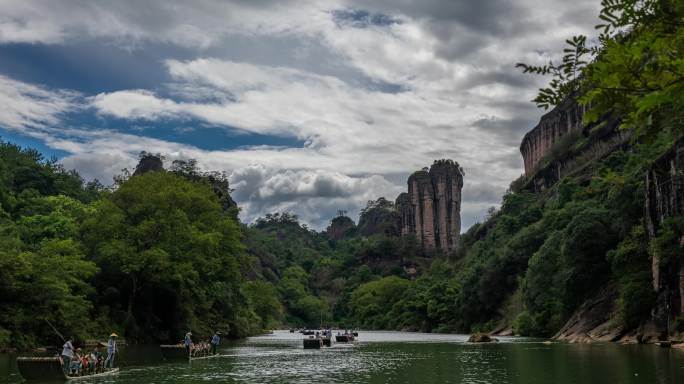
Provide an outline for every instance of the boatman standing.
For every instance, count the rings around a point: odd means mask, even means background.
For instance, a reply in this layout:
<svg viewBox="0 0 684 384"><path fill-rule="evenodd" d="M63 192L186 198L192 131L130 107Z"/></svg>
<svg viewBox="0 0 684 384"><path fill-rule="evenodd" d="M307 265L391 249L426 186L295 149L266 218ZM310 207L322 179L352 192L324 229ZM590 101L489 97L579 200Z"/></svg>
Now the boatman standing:
<svg viewBox="0 0 684 384"><path fill-rule="evenodd" d="M67 338L64 345L63 346L63 350L61 354L62 359L63 363L63 368L65 372L68 372L69 370L74 353L73 340L72 338Z"/></svg>
<svg viewBox="0 0 684 384"><path fill-rule="evenodd" d="M184 346L185 346L188 357L191 357L191 351L192 341L191 337L192 335L190 331L188 331L185 335L184 342Z"/></svg>
<svg viewBox="0 0 684 384"><path fill-rule="evenodd" d="M109 338L107 346L107 357L104 364L105 369L114 367L114 360L115 356L118 351L116 343L116 338L119 336L115 333L112 333Z"/></svg>
<svg viewBox="0 0 684 384"><path fill-rule="evenodd" d="M220 331L216 331L211 340L211 342L212 354L216 355L217 347L220 342L220 337L221 333Z"/></svg>

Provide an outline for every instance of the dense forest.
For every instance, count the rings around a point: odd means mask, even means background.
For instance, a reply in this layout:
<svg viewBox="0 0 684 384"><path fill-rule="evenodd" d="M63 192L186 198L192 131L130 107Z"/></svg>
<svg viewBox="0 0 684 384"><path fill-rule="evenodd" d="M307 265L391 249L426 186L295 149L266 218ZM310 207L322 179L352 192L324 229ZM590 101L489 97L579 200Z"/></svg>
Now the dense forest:
<svg viewBox="0 0 684 384"><path fill-rule="evenodd" d="M133 342L174 341L188 328L201 335L219 329L236 338L281 326L315 327L325 323L354 328L449 332L493 331L508 328L520 335L553 336L586 301L605 291L613 292L616 304L610 322L626 332L637 331L658 312L660 292L652 284L652 260L657 257L662 274L673 277L683 264L684 216L666 217L656 234L649 233L645 216L646 174L656 161L674 145L682 145L684 109L684 4L677 1L604 0L598 38L571 38L561 63L542 66L519 65L524 71L554 77L534 101L543 108L554 107L570 100L587 107L584 131L557 142L535 171L512 182L499 208L463 233L461 250L454 256L423 252L413 236L400 237L394 203L386 198L369 201L356 222L341 212L322 233L310 229L291 213L272 213L249 225L240 222L224 174L202 171L195 161L176 161L167 169L142 169L120 175L112 187L88 181L32 150L0 142L0 308L0 345L22 348L59 341L52 327L82 340L115 330ZM590 150L602 136L618 133L628 138L610 152ZM666 312L669 334L684 332L684 317ZM546 170L570 162L573 170L548 183ZM141 160L158 159L155 155L141 154ZM547 184L538 189L540 177Z"/></svg>

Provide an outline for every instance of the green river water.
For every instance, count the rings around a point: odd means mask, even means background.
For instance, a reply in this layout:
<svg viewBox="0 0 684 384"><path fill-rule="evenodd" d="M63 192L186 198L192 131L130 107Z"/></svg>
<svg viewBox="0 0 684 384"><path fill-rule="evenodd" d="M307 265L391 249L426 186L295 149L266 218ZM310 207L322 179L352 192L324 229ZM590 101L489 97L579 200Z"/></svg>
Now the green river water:
<svg viewBox="0 0 684 384"><path fill-rule="evenodd" d="M121 373L115 377L86 380L80 382L122 384L142 383L149 384L204 383L478 383L487 384L520 383L584 383L588 384L633 383L659 383L684 384L684 351L664 349L652 345L578 344L545 344L532 339L503 337L495 344L466 344L467 336L392 332L361 332L358 341L353 344L339 344L320 350L303 350L302 335L277 330L272 334L223 345L220 351L222 357L191 362L162 362L158 348L134 346L122 351L120 361ZM15 356L0 354L0 383L22 383L15 365Z"/></svg>

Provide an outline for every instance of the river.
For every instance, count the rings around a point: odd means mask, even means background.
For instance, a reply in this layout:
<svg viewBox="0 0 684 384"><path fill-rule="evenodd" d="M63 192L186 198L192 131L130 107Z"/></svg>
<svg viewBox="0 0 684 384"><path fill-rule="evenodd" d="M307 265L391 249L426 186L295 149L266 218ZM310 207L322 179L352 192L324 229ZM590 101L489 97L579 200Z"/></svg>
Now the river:
<svg viewBox="0 0 684 384"><path fill-rule="evenodd" d="M483 384L521 383L589 384L636 383L653 384L684 384L684 351L664 349L652 345L580 344L546 344L533 339L509 337L501 337L499 343L487 344L468 344L464 335L425 334L398 332L361 332L358 341L353 344L339 344L320 350L303 350L302 335L277 330L273 335L260 336L226 344L220 350L222 357L191 362L162 362L158 348L137 346L122 351L120 374L116 377L96 379L80 382L121 384L240 383L474 383ZM20 383L21 379L15 367L14 356L0 354L0 382Z"/></svg>

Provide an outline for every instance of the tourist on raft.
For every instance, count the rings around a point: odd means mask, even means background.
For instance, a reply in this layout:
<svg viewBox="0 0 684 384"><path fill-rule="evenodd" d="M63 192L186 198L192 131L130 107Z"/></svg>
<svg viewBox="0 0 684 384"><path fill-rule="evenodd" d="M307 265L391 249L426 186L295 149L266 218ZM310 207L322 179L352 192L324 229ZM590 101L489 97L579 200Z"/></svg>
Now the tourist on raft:
<svg viewBox="0 0 684 384"><path fill-rule="evenodd" d="M186 349L186 350L188 357L189 357L193 356L191 355L193 343L191 338L192 334L189 330L185 335L185 337L183 343Z"/></svg>
<svg viewBox="0 0 684 384"><path fill-rule="evenodd" d="M100 353L98 345L96 345L91 353L90 353L89 357L90 367L89 365L90 370L94 373L96 373L100 371L102 360L102 354Z"/></svg>
<svg viewBox="0 0 684 384"><path fill-rule="evenodd" d="M82 363L81 348L77 348L70 362L68 373L70 375L80 375L82 367Z"/></svg>
<svg viewBox="0 0 684 384"><path fill-rule="evenodd" d="M107 357L104 364L105 368L114 368L114 362L115 356L118 350L116 343L116 338L119 336L115 333L112 333L109 338L107 346Z"/></svg>
<svg viewBox="0 0 684 384"><path fill-rule="evenodd" d="M63 350L61 354L64 372L67 373L69 372L71 361L74 355L73 339L68 337L63 346Z"/></svg>
<svg viewBox="0 0 684 384"><path fill-rule="evenodd" d="M217 348L220 342L220 337L221 333L220 331L216 331L212 337L211 342L211 351L213 355L217 354Z"/></svg>

